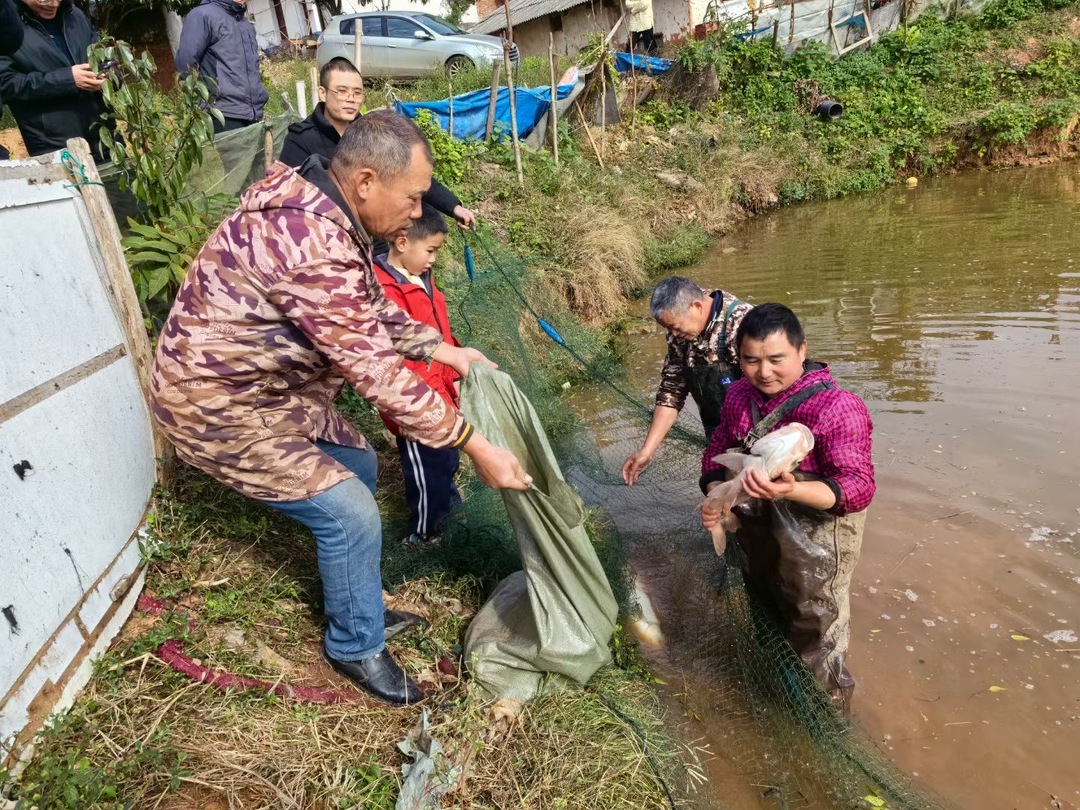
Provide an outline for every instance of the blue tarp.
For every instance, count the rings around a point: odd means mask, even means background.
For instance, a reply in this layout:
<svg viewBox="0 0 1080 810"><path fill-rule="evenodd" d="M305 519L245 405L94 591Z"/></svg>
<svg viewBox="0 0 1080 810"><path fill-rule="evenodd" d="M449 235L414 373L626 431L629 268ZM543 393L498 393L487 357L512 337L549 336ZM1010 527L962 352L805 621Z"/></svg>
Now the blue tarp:
<svg viewBox="0 0 1080 810"><path fill-rule="evenodd" d="M482 89L452 98L454 112L452 137L461 140L472 138L481 139L485 138L490 90ZM547 113L550 105L550 86L531 88L515 88L519 138L524 139ZM426 102L394 103L394 110L412 119L420 110L429 110L433 119L445 131L450 131L450 99L440 101ZM495 132L507 135L511 132L509 88L499 87L495 110ZM557 86L557 100L565 99L575 89L573 84Z"/></svg>
<svg viewBox="0 0 1080 810"><path fill-rule="evenodd" d="M655 57L650 57L638 54L632 54L625 52L616 52L615 57L615 70L620 73L628 73L631 69L631 62L635 71L657 74L666 72L672 68L674 63L672 60Z"/></svg>

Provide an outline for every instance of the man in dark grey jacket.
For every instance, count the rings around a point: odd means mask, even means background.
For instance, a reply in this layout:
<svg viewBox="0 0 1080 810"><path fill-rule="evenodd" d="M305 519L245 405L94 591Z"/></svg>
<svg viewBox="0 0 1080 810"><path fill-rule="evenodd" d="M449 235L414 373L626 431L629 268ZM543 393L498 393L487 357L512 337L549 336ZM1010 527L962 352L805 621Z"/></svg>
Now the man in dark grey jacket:
<svg viewBox="0 0 1080 810"><path fill-rule="evenodd" d="M185 17L176 60L177 69L184 74L196 67L213 92L213 106L224 116L224 122L214 122L216 133L238 129L262 120L264 107L269 95L261 80L258 61L259 54L254 26L245 17L246 0L203 0Z"/></svg>
<svg viewBox="0 0 1080 810"><path fill-rule="evenodd" d="M17 6L23 30L23 42L12 54L0 57L0 98L10 105L29 155L34 156L64 148L68 139L80 136L88 141L97 161L102 160L99 130L106 107L101 94L103 79L91 70L87 60L87 48L99 39L86 16L68 0L23 0Z"/></svg>

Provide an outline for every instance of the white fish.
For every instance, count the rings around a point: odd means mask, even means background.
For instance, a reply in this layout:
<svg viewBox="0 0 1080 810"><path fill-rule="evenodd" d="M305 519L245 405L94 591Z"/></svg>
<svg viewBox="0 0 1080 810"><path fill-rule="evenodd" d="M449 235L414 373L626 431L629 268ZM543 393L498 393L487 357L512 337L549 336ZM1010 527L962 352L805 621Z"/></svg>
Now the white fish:
<svg viewBox="0 0 1080 810"><path fill-rule="evenodd" d="M704 501L713 509L719 509L722 517L712 530L714 547L718 555L723 554L726 544L726 532L736 530L740 525L738 518L732 511L735 506L750 500L743 487L743 481L750 470L760 470L772 480L787 472L792 472L814 447L814 439L810 429L799 423L791 423L765 435L754 444L750 453L725 453L714 457L713 461L736 473L735 477L712 489Z"/></svg>
<svg viewBox="0 0 1080 810"><path fill-rule="evenodd" d="M639 580L635 578L634 587L634 596L640 615L632 619L629 624L629 628L643 645L653 648L660 648L664 642L659 622L647 593Z"/></svg>

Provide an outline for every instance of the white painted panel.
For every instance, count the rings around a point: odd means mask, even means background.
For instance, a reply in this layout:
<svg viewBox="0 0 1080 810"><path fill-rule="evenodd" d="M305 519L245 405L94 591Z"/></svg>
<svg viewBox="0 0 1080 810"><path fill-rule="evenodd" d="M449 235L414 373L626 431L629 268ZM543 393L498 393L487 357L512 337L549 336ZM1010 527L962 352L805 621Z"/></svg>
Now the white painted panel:
<svg viewBox="0 0 1080 810"><path fill-rule="evenodd" d="M0 752L6 751L12 739L19 734L28 721L28 708L47 682L56 683L69 664L77 655L85 641L73 622L69 622L60 628L53 642L27 673L24 679L3 707L0 717Z"/></svg>
<svg viewBox="0 0 1080 810"><path fill-rule="evenodd" d="M0 425L0 513L5 524L0 543L3 572L0 576L0 606L11 605L21 632L11 635L0 619L0 695L4 694L53 632L59 621L74 609L140 526L154 481L154 460L147 415L131 360L125 356L95 374L58 393ZM24 459L33 465L33 473L20 481L12 467Z"/></svg>
<svg viewBox="0 0 1080 810"><path fill-rule="evenodd" d="M76 207L71 197L64 200L0 208L0 253L3 269L0 273L0 341L4 358L0 365L0 402L7 401L124 341L105 287L104 289Z"/></svg>
<svg viewBox="0 0 1080 810"><path fill-rule="evenodd" d="M112 565L94 590L86 596L78 615L84 626L92 633L114 603L112 594L117 587L126 594L126 589L121 587L139 566L141 559L141 553L138 540L134 537L128 545L115 559Z"/></svg>

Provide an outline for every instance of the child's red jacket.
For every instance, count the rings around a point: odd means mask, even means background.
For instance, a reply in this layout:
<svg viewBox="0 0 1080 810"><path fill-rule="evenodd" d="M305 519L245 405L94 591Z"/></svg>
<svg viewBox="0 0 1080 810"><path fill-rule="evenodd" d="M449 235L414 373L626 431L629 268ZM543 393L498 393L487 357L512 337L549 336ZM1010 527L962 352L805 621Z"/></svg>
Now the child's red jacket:
<svg viewBox="0 0 1080 810"><path fill-rule="evenodd" d="M389 264L384 254L375 258L375 273L388 299L410 315L416 321L427 324L440 331L447 343L454 346L461 346L451 331L446 302L443 294L435 285L431 271L423 274L424 288L409 282L401 272ZM442 363L406 360L405 365L424 379L427 384L455 408L459 406L454 384L461 376L452 368ZM400 435L397 425L384 415L383 420L392 433Z"/></svg>

